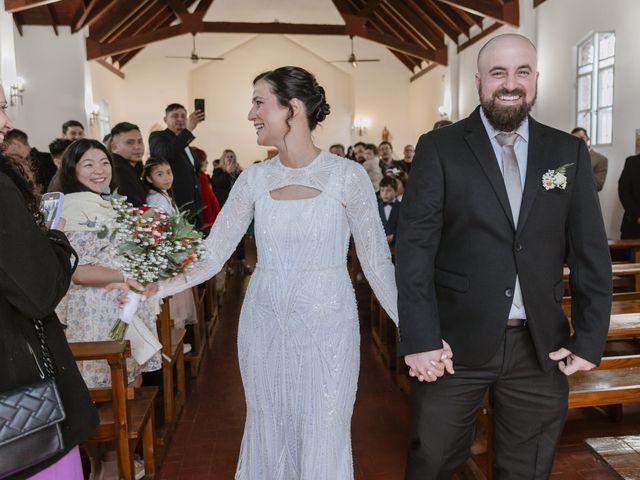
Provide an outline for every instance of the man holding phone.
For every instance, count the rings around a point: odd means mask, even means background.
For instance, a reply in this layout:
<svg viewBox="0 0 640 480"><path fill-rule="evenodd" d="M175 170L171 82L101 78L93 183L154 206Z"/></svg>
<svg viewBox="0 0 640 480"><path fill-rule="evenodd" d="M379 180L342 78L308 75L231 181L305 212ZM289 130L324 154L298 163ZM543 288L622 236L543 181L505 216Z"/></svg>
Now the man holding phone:
<svg viewBox="0 0 640 480"><path fill-rule="evenodd" d="M166 107L164 120L167 126L166 130L152 132L149 138L150 152L152 156L165 158L171 165L174 177L173 190L177 205L181 209L187 209L192 213L194 222L197 228L201 228L201 206L199 175L199 167L196 163L196 158L189 146L195 137L192 132L204 118L204 111L195 109L188 117L185 107L175 102ZM204 107L204 100L200 106Z"/></svg>

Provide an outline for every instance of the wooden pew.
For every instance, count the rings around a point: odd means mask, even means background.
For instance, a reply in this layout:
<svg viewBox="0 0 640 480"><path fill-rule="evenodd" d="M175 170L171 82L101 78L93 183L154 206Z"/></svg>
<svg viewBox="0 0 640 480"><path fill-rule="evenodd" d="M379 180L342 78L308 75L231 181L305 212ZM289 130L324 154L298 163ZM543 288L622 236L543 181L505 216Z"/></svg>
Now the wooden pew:
<svg viewBox="0 0 640 480"><path fill-rule="evenodd" d="M191 289L196 307L197 317L197 322L193 326L193 332L192 351L184 358L190 365L190 375L195 378L198 374L207 349L205 348L207 344L206 339L206 327L204 311L205 309L205 289L201 289L200 286L195 286Z"/></svg>
<svg viewBox="0 0 640 480"><path fill-rule="evenodd" d="M184 346L185 328L174 328L170 316L170 309L169 298L165 298L157 321L159 338L162 345L163 408L163 423L158 430L158 438L160 446L167 447L185 403L186 395Z"/></svg>
<svg viewBox="0 0 640 480"><path fill-rule="evenodd" d="M640 263L640 239L628 239L626 240L608 240L608 246L613 255L613 253L618 250L628 250L630 254L628 260L629 262L636 263Z"/></svg>
<svg viewBox="0 0 640 480"><path fill-rule="evenodd" d="M119 475L123 480L135 480L134 462L134 450L141 439L146 477L153 478L155 474L155 442L154 419L154 402L158 391L158 387L144 387L133 390L128 388L127 377L126 358L131 356L129 342L100 341L98 342L88 342L70 343L69 345L76 361L106 360L110 367L112 384L111 388L90 389L90 394L98 410L101 423L88 439L90 443L114 441L116 446Z"/></svg>
<svg viewBox="0 0 640 480"><path fill-rule="evenodd" d="M640 480L640 435L635 436L615 437L591 438L584 441L591 449L598 460L603 462L613 470L620 478L628 480Z"/></svg>
<svg viewBox="0 0 640 480"><path fill-rule="evenodd" d="M217 324L218 319L220 296L219 298L217 287L217 275L205 282L205 313L206 335L209 349L213 346L214 330Z"/></svg>
<svg viewBox="0 0 640 480"><path fill-rule="evenodd" d="M629 289L632 291L638 291L640 288L640 263L625 263L619 264L612 264L612 271L614 291L625 289ZM564 267L563 272L563 279L565 282L565 290L568 291L568 282L570 274L570 270L569 267Z"/></svg>

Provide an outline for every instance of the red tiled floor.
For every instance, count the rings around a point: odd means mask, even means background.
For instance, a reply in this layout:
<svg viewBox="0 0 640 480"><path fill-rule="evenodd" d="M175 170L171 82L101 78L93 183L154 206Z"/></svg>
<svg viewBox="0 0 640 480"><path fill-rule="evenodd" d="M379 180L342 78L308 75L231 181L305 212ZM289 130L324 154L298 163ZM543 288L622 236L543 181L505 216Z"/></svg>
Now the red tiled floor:
<svg viewBox="0 0 640 480"><path fill-rule="evenodd" d="M228 291L212 349L208 353L198 378L190 383L187 403L160 471L160 480L233 480L244 425L245 405L236 352L237 323L243 288L241 280L236 276L230 278ZM359 386L352 427L355 480L403 480L409 418L407 401L382 363L368 334L368 319L365 311L368 307L367 291L358 285L359 306L362 313L362 350ZM555 463L552 480L605 480L617 478L604 466L596 461L582 440L589 437L640 433L640 405L626 408L623 422L616 423L592 409L570 411ZM486 456L474 457L475 464L485 472Z"/></svg>

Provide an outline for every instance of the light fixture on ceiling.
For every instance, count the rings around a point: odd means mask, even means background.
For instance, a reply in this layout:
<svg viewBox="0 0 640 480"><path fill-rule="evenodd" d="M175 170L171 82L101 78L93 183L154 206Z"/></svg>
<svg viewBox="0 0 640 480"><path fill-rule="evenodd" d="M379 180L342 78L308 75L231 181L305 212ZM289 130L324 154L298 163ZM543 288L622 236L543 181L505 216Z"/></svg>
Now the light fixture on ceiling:
<svg viewBox="0 0 640 480"><path fill-rule="evenodd" d="M19 99L21 106L23 103L23 94L25 90L25 83L23 77L18 77L15 82L15 83L10 86L10 106L16 106Z"/></svg>

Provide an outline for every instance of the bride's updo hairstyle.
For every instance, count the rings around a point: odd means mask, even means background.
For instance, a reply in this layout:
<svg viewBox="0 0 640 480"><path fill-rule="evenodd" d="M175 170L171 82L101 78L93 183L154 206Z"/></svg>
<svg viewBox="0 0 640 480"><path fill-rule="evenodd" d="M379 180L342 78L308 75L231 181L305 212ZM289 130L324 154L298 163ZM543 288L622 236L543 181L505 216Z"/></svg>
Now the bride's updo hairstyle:
<svg viewBox="0 0 640 480"><path fill-rule="evenodd" d="M326 102L325 91L323 87L319 85L314 75L302 68L293 66L286 66L262 73L253 80L253 86L261 79L269 83L272 91L278 99L279 104L289 110L289 120L293 115L293 110L289 102L295 98L302 102L305 106L306 114L309 128L312 132L319 123L323 121L330 113L330 105Z"/></svg>

